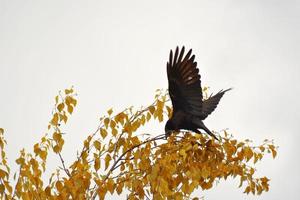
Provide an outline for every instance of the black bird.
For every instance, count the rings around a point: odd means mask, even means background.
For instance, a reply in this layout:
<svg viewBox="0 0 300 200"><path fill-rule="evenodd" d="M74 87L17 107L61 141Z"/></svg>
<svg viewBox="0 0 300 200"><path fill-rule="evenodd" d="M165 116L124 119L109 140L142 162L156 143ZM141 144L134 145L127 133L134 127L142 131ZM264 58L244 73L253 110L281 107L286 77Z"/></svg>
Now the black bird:
<svg viewBox="0 0 300 200"><path fill-rule="evenodd" d="M199 69L197 68L197 64L194 60L196 55L191 56L192 52L192 48L183 58L185 49L183 46L180 52L177 46L175 53L174 58L172 50L170 52L169 61L167 64L167 70L169 89L169 94L172 102L173 108L173 113L171 118L167 122L165 126L165 133L167 138L170 135L172 131L178 131L181 129L189 130L201 134L199 129L203 129L206 133L218 140L216 136L204 125L203 120L210 114L214 111L218 104L224 93L231 89L223 90L212 96L212 94L207 100L203 100Z"/></svg>

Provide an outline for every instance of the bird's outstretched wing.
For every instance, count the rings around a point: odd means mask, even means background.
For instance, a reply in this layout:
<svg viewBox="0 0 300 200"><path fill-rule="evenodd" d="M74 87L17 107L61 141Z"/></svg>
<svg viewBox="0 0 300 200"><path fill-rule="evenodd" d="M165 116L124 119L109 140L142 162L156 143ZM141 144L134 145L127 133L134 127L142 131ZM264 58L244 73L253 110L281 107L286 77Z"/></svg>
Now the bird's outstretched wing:
<svg viewBox="0 0 300 200"><path fill-rule="evenodd" d="M202 116L202 120L203 120L210 114L214 111L218 104L220 100L225 93L226 92L232 89L233 88L229 88L229 89L219 91L218 93L212 96L211 96L207 99L203 101L202 108L203 115Z"/></svg>
<svg viewBox="0 0 300 200"><path fill-rule="evenodd" d="M197 116L202 116L202 93L200 77L199 73L199 69L197 68L197 64L194 60L195 56L193 55L191 56L192 52L191 48L188 53L184 56L184 48L183 46L179 54L179 49L177 46L174 56L172 50L170 52L169 62L167 64L167 71L169 87L169 94L171 98L173 106L173 112L183 111L190 114Z"/></svg>

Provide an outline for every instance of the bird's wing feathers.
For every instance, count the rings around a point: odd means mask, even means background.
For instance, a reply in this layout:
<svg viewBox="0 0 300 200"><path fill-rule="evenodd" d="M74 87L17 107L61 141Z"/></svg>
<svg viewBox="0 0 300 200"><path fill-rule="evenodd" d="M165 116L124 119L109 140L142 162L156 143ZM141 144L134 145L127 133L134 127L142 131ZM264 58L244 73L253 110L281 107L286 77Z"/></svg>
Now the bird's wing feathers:
<svg viewBox="0 0 300 200"><path fill-rule="evenodd" d="M202 93L200 77L199 73L199 69L197 68L197 64L194 60L195 56L191 56L192 50L187 53L183 59L184 51L184 46L179 53L179 50L177 46L174 56L171 49L169 60L167 64L167 70L169 86L169 93L172 101L174 112L181 110L182 111L198 116L202 115Z"/></svg>
<svg viewBox="0 0 300 200"><path fill-rule="evenodd" d="M230 88L226 90L222 90L220 91L215 95L214 95L203 101L202 108L203 116L202 114L203 119L201 120L203 120L210 114L214 111L223 95L224 95L224 93L232 89Z"/></svg>

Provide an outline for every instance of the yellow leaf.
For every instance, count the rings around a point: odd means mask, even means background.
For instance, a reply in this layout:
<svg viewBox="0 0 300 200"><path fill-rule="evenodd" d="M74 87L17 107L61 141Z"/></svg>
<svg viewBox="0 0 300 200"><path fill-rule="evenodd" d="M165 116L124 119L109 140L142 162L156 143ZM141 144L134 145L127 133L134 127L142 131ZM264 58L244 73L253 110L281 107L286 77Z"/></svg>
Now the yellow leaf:
<svg viewBox="0 0 300 200"><path fill-rule="evenodd" d="M232 140L230 141L232 145L236 145L237 144L237 140Z"/></svg>
<svg viewBox="0 0 300 200"><path fill-rule="evenodd" d="M151 118L151 115L148 111L146 118L148 122Z"/></svg>
<svg viewBox="0 0 300 200"><path fill-rule="evenodd" d="M113 113L113 109L112 108L107 111L108 115L111 115Z"/></svg>
<svg viewBox="0 0 300 200"><path fill-rule="evenodd" d="M112 131L112 135L115 136L119 133L118 132L117 129L113 128Z"/></svg>
<svg viewBox="0 0 300 200"><path fill-rule="evenodd" d="M94 167L97 172L100 168L100 159L97 157L96 156L94 163Z"/></svg>
<svg viewBox="0 0 300 200"><path fill-rule="evenodd" d="M21 181L18 181L16 185L15 190L18 194L19 193L22 191L23 185Z"/></svg>
<svg viewBox="0 0 300 200"><path fill-rule="evenodd" d="M163 121L163 112L161 111L162 112L157 112L157 116L160 123L161 122Z"/></svg>
<svg viewBox="0 0 300 200"><path fill-rule="evenodd" d="M8 181L4 181L5 188L6 188L11 195L12 192L12 188L9 183Z"/></svg>
<svg viewBox="0 0 300 200"><path fill-rule="evenodd" d="M244 192L245 194L246 192L248 195L251 190L250 186L247 186Z"/></svg>
<svg viewBox="0 0 300 200"><path fill-rule="evenodd" d="M124 112L119 113L118 115L116 115L114 119L115 119L115 121L123 125L124 123L124 119L128 117Z"/></svg>
<svg viewBox="0 0 300 200"><path fill-rule="evenodd" d="M64 103L59 103L61 104L58 104L57 108L60 113L64 108L65 107Z"/></svg>
<svg viewBox="0 0 300 200"><path fill-rule="evenodd" d="M277 154L276 150L275 149L271 149L273 159L274 158L275 158Z"/></svg>
<svg viewBox="0 0 300 200"><path fill-rule="evenodd" d="M151 114L153 114L155 110L155 107L153 106L151 106L148 108Z"/></svg>
<svg viewBox="0 0 300 200"><path fill-rule="evenodd" d="M62 191L63 187L63 186L62 182L58 181L57 181L55 185L58 191Z"/></svg>
<svg viewBox="0 0 300 200"><path fill-rule="evenodd" d="M164 102L163 102L159 100L157 102L157 108L158 110L162 110L164 106Z"/></svg>
<svg viewBox="0 0 300 200"><path fill-rule="evenodd" d="M47 196L51 197L51 189L48 185L45 189L45 192Z"/></svg>
<svg viewBox="0 0 300 200"><path fill-rule="evenodd" d="M116 125L116 123L113 119L112 121L111 119L110 124L111 129L114 129Z"/></svg>
<svg viewBox="0 0 300 200"><path fill-rule="evenodd" d="M106 135L107 137L107 133L106 129L101 128L100 131L100 133L103 139L105 139Z"/></svg>
<svg viewBox="0 0 300 200"><path fill-rule="evenodd" d="M253 157L253 152L251 148L249 147L245 147L244 150L244 154L246 158L247 162L248 161Z"/></svg>
<svg viewBox="0 0 300 200"><path fill-rule="evenodd" d="M95 142L94 140L94 145L97 150L100 151L101 149L101 144L97 139Z"/></svg>
<svg viewBox="0 0 300 200"><path fill-rule="evenodd" d="M118 183L116 187L117 194L120 195L122 192L123 186L124 188L124 183L122 182L120 183Z"/></svg>
<svg viewBox="0 0 300 200"><path fill-rule="evenodd" d="M254 155L254 165L258 160L258 156L255 152Z"/></svg>
<svg viewBox="0 0 300 200"><path fill-rule="evenodd" d="M106 187L107 185L107 189L112 195L113 193L115 188L115 184L113 180L114 179L109 178L111 179L108 179L107 183Z"/></svg>
<svg viewBox="0 0 300 200"><path fill-rule="evenodd" d="M66 123L68 119L68 118L65 113L63 114L61 114L60 117L64 122L66 125Z"/></svg>
<svg viewBox="0 0 300 200"><path fill-rule="evenodd" d="M115 144L110 142L109 141L109 145L108 152L113 152L115 149Z"/></svg>
<svg viewBox="0 0 300 200"><path fill-rule="evenodd" d="M251 175L253 175L255 171L254 168L251 167L250 172Z"/></svg>
<svg viewBox="0 0 300 200"><path fill-rule="evenodd" d="M1 169L0 170L0 179L4 179L7 175L8 176L7 172Z"/></svg>
<svg viewBox="0 0 300 200"><path fill-rule="evenodd" d="M71 105L75 107L77 103L77 100L70 96L67 96L65 99L65 103L68 107L69 106Z"/></svg>
<svg viewBox="0 0 300 200"><path fill-rule="evenodd" d="M74 108L77 104L77 100L71 97L71 104L73 104Z"/></svg>
<svg viewBox="0 0 300 200"><path fill-rule="evenodd" d="M5 188L3 184L0 184L0 194L4 194L5 190Z"/></svg>
<svg viewBox="0 0 300 200"><path fill-rule="evenodd" d="M264 152L265 151L265 147L263 146L259 146L259 150L260 148L261 152Z"/></svg>
<svg viewBox="0 0 300 200"><path fill-rule="evenodd" d="M25 161L25 159L21 157L17 159L16 158L16 163L19 165L24 165Z"/></svg>
<svg viewBox="0 0 300 200"><path fill-rule="evenodd" d="M37 156L39 154L41 150L39 146L39 143L36 143L34 146L34 152Z"/></svg>
<svg viewBox="0 0 300 200"><path fill-rule="evenodd" d="M107 129L108 127L108 123L109 125L110 119L109 118L105 118L104 120L104 124Z"/></svg>
<svg viewBox="0 0 300 200"><path fill-rule="evenodd" d="M264 178L260 178L261 182L266 183L270 180L266 177L262 177Z"/></svg>
<svg viewBox="0 0 300 200"><path fill-rule="evenodd" d="M53 148L53 150L55 153L59 153L61 150L61 148L57 145L56 144Z"/></svg>
<svg viewBox="0 0 300 200"><path fill-rule="evenodd" d="M68 113L72 114L73 112L73 106L69 105L67 107Z"/></svg>
<svg viewBox="0 0 300 200"><path fill-rule="evenodd" d="M87 149L89 149L90 145L91 137L89 136L84 142L84 147Z"/></svg>
<svg viewBox="0 0 300 200"><path fill-rule="evenodd" d="M41 159L45 161L47 157L47 151L41 151L39 155Z"/></svg>
<svg viewBox="0 0 300 200"><path fill-rule="evenodd" d="M137 130L140 126L140 121L135 121L133 122L131 127L133 132Z"/></svg>
<svg viewBox="0 0 300 200"><path fill-rule="evenodd" d="M55 132L54 132L52 137L53 137L54 140L57 141L61 140L62 136L61 133Z"/></svg>
<svg viewBox="0 0 300 200"><path fill-rule="evenodd" d="M107 154L105 158L105 170L108 168L109 164L110 160L111 162L111 158L110 154Z"/></svg>
<svg viewBox="0 0 300 200"><path fill-rule="evenodd" d="M264 156L260 153L258 154L257 155L259 160L261 160L263 157Z"/></svg>
<svg viewBox="0 0 300 200"><path fill-rule="evenodd" d="M166 106L168 114L168 117L171 118L172 114L172 108L171 108L168 106Z"/></svg>
<svg viewBox="0 0 300 200"><path fill-rule="evenodd" d="M107 193L107 188L105 187L102 186L104 185L100 185L99 187L98 185L99 190L97 192L99 196L99 198L100 200L104 200L105 199L106 191Z"/></svg>
<svg viewBox="0 0 300 200"><path fill-rule="evenodd" d="M182 193L178 192L176 192L175 195L174 199L177 200L183 200L184 199Z"/></svg>
<svg viewBox="0 0 300 200"><path fill-rule="evenodd" d="M184 149L181 149L179 152L180 155L183 156L184 160L185 159L187 155Z"/></svg>
<svg viewBox="0 0 300 200"><path fill-rule="evenodd" d="M242 187L243 183L246 179L247 178L243 176L242 175L240 179L240 183L239 187Z"/></svg>
<svg viewBox="0 0 300 200"><path fill-rule="evenodd" d="M125 166L124 163L122 163L120 169L120 171L124 171L125 170Z"/></svg>
<svg viewBox="0 0 300 200"><path fill-rule="evenodd" d="M131 140L133 144L133 145L137 145L140 144L140 141L138 137L136 136L135 136L131 138Z"/></svg>
<svg viewBox="0 0 300 200"><path fill-rule="evenodd" d="M142 121L140 121L143 126L145 123L146 119L145 115L142 115L141 120Z"/></svg>
<svg viewBox="0 0 300 200"><path fill-rule="evenodd" d="M208 167L203 167L201 170L201 176L204 178L208 178L210 175L210 169L206 168Z"/></svg>
<svg viewBox="0 0 300 200"><path fill-rule="evenodd" d="M58 145L61 150L64 144L64 140L62 139L61 138L58 142Z"/></svg>
<svg viewBox="0 0 300 200"><path fill-rule="evenodd" d="M51 119L51 124L55 126L59 125L58 124L59 117L58 113L55 113L53 116L52 121Z"/></svg>
<svg viewBox="0 0 300 200"><path fill-rule="evenodd" d="M70 89L65 89L65 94L67 95L73 93L73 89L72 88Z"/></svg>
<svg viewBox="0 0 300 200"><path fill-rule="evenodd" d="M170 192L168 185L168 182L162 178L160 180L160 189L159 187L160 192L167 195L171 194L171 190Z"/></svg>
<svg viewBox="0 0 300 200"><path fill-rule="evenodd" d="M258 185L257 188L257 193L259 196L262 192L263 191L262 186Z"/></svg>
<svg viewBox="0 0 300 200"><path fill-rule="evenodd" d="M32 199L29 195L29 193L22 193L22 199L25 200L31 200Z"/></svg>
<svg viewBox="0 0 300 200"><path fill-rule="evenodd" d="M275 146L273 145L268 145L270 150L271 150L273 158L275 158L277 154L276 149L275 151Z"/></svg>

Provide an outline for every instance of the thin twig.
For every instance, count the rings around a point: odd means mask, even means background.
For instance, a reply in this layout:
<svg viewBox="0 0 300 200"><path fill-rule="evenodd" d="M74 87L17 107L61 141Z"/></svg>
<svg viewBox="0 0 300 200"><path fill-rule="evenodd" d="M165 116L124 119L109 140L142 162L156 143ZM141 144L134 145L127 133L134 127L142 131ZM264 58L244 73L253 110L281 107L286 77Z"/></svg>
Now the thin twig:
<svg viewBox="0 0 300 200"><path fill-rule="evenodd" d="M71 176L69 170L66 168L65 163L62 157L61 153L58 153L59 157L63 167L63 169L68 176L70 177Z"/></svg>
<svg viewBox="0 0 300 200"><path fill-rule="evenodd" d="M111 167L103 180L104 181L106 181L112 172L120 166L121 165L117 165L127 153L147 143L162 139L166 138L164 134L160 134L162 135L159 135L153 138L147 140L139 144L135 145L129 149L127 150L122 154L121 155L114 163ZM96 198L96 194L97 194L95 191L92 197L92 199L95 199ZM94 188L95 190L95 185Z"/></svg>

